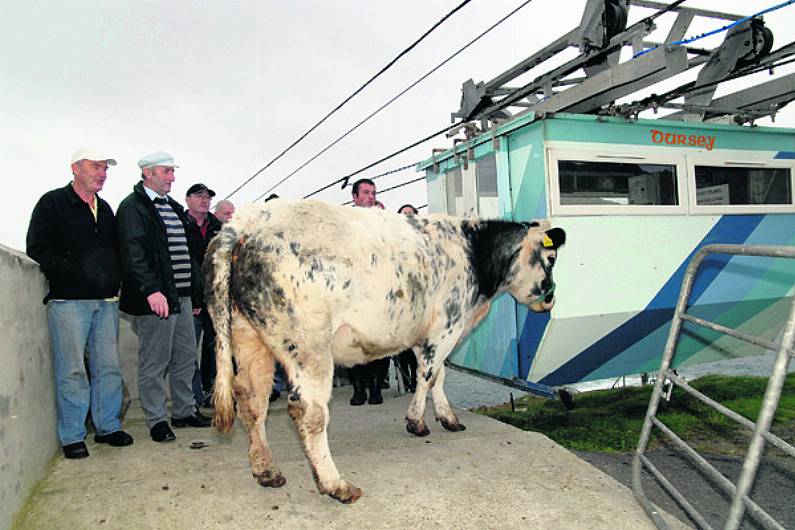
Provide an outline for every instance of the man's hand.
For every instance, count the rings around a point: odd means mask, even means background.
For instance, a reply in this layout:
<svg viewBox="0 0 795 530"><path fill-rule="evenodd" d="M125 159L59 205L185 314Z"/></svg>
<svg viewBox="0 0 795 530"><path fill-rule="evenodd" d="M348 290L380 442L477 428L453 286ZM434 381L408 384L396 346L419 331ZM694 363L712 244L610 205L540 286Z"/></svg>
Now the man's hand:
<svg viewBox="0 0 795 530"><path fill-rule="evenodd" d="M168 302L166 298L162 293L158 291L148 296L147 299L150 308L155 314L161 318L167 318L169 314Z"/></svg>
<svg viewBox="0 0 795 530"><path fill-rule="evenodd" d="M192 311L193 316L199 316L201 312L201 307L197 308L194 308Z"/></svg>

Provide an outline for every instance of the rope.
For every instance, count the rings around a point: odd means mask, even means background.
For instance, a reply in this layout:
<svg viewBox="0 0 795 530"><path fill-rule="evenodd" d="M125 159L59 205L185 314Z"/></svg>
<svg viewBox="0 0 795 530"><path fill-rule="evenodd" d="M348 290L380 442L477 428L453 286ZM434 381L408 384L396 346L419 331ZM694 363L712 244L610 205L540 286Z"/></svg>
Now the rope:
<svg viewBox="0 0 795 530"><path fill-rule="evenodd" d="M735 21L720 28L703 33L702 34L666 44L670 48L680 45L684 45L716 34L725 31L727 31L747 21L770 12L774 11L795 3L795 0L788 0L781 3L765 9L759 12ZM659 48L659 45L639 52L633 56L633 59Z"/></svg>

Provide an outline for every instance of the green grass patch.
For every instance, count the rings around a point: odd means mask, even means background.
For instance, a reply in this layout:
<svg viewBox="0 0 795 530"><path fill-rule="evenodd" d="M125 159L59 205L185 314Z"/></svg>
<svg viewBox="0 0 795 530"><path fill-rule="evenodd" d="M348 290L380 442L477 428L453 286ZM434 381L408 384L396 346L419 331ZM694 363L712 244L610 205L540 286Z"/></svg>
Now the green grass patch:
<svg viewBox="0 0 795 530"><path fill-rule="evenodd" d="M509 404L478 409L477 412L515 426L523 430L541 432L568 449L582 451L619 452L631 451L636 449L653 386L598 391L576 394L574 410L566 410L560 401L527 396L516 401L516 410L512 411ZM749 430L704 404L681 389L675 387L670 401L662 400L658 412L658 418L679 436L701 451L725 454L740 454L745 452L750 434ZM728 408L755 422L759 413L768 379L764 377L728 376L713 375L690 381L690 385ZM795 430L795 374L790 374L786 379L771 431L791 443ZM667 438L659 429L653 427L650 447L658 446Z"/></svg>

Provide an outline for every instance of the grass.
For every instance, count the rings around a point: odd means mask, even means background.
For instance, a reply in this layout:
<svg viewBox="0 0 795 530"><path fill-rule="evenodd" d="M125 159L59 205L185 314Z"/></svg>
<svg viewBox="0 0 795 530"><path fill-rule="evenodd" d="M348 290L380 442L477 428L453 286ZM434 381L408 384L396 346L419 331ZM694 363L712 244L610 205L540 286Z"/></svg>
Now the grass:
<svg viewBox="0 0 795 530"><path fill-rule="evenodd" d="M516 411L512 411L509 404L475 410L480 413L528 431L540 432L566 448L578 451L624 452L636 449L653 386L598 391L576 394L574 410L566 410L560 401L527 396L516 401ZM734 455L741 455L746 451L750 434L749 430L704 404L681 389L675 387L670 402L661 401L657 418L700 452ZM754 422L760 410L768 378L740 376L721 376L713 375L690 381L690 385L728 408ZM790 374L786 379L771 431L789 443L795 438L795 374ZM654 427L650 447L659 446L667 437Z"/></svg>

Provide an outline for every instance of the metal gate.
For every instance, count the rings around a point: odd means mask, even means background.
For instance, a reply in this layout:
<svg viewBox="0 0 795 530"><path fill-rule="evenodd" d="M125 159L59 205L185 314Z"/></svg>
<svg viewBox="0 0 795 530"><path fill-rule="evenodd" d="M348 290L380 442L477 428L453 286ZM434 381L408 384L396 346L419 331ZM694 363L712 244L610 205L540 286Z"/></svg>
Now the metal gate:
<svg viewBox="0 0 795 530"><path fill-rule="evenodd" d="M691 260L686 271L657 378L647 411L633 465L633 491L637 500L655 525L662 529L668 529L667 525L643 491L641 476L643 465L654 475L663 487L681 506L700 527L706 529L712 528L680 492L645 456L653 425L659 429L732 499L730 510L724 528L728 530L737 530L746 510L765 528L781 529L785 528L747 496L755 479L765 442L769 442L794 458L795 447L768 432L778 405L790 358L794 356L793 343L795 336L795 296L779 344L763 339L690 315L685 312L698 268L709 254L741 255L780 258L795 258L795 247L732 245L713 244L702 247ZM690 386L670 369L672 359L676 350L683 321L702 326L778 353L769 379L760 413L755 423L728 409ZM675 385L753 432L736 486L656 417L659 403L666 383Z"/></svg>

